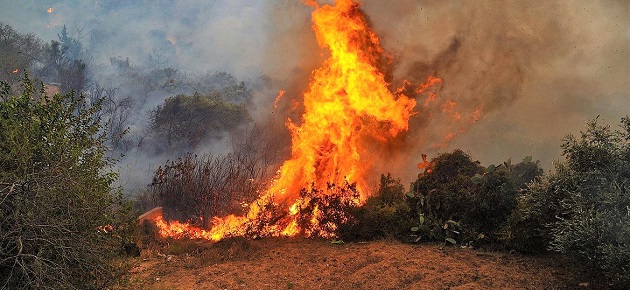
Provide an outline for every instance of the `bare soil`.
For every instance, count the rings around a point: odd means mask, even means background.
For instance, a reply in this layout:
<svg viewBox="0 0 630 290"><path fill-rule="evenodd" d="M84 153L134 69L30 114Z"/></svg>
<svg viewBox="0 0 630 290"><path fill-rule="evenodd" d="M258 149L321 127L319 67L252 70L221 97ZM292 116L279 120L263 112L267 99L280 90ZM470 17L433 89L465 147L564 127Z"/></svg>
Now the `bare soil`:
<svg viewBox="0 0 630 290"><path fill-rule="evenodd" d="M381 241L362 243L333 244L329 241L305 239L272 239L248 240L239 238L213 243L203 241L191 242L173 241L167 246L143 250L142 256L133 261L134 265L125 284L119 287L126 289L563 289L586 288L587 284L579 282L568 268L564 267L557 257L532 257L506 253L448 247L443 248L439 245L412 245L391 241Z"/></svg>

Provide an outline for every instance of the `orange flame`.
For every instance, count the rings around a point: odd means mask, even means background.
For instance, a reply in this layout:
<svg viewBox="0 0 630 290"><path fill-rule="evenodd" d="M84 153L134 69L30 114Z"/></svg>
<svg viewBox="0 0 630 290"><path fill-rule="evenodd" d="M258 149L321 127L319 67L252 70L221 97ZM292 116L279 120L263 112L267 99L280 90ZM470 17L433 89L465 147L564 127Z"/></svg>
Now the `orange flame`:
<svg viewBox="0 0 630 290"><path fill-rule="evenodd" d="M442 139L439 143L433 145L432 147L436 149L442 149L446 148L453 139L458 135L466 132L468 128L479 120L481 113L480 109L477 109L471 113L467 118L463 118L461 113L455 110L454 109L456 103L451 100L447 100L447 102L442 105L442 111L446 113L454 123L456 129L445 134Z"/></svg>
<svg viewBox="0 0 630 290"><path fill-rule="evenodd" d="M364 16L360 13L359 5L348 0L340 0L333 6L321 6L313 14L314 27L318 42L321 46L329 49L331 54L319 69L315 70L309 88L304 95L304 110L302 124L298 126L290 120L286 122L292 134L292 158L284 163L280 170L280 177L269 191L280 202L296 200L300 188L309 188L312 181L316 187L322 187L327 183L358 182L360 191L364 192L367 187L363 180L369 165L362 157L365 153L362 144L365 138L373 135L395 137L399 132L407 130L408 121L416 102L404 96L394 96L388 89L383 75L378 69L376 65L382 51L378 37L368 27Z"/></svg>
<svg viewBox="0 0 630 290"><path fill-rule="evenodd" d="M47 13L49 13L49 14L53 12L54 12L55 9L52 7L51 7L47 9Z"/></svg>
<svg viewBox="0 0 630 290"><path fill-rule="evenodd" d="M427 161L427 155L425 154L421 154L422 159L423 161L417 164L418 169L425 169L425 171L428 167L429 169L430 163L431 162Z"/></svg>
<svg viewBox="0 0 630 290"><path fill-rule="evenodd" d="M299 195L301 190L323 189L329 184L356 183L359 196L349 198L357 205L364 203L368 196L366 177L372 165L367 155L367 142L371 140L386 142L408 129L408 122L416 101L406 96L399 90L394 93L388 90L388 84L378 67L384 52L380 45L378 36L371 30L359 5L351 0L337 0L334 6L327 5L319 6L316 2L307 0L306 4L316 8L312 15L313 26L319 46L329 50L330 54L319 69L315 70L303 98L304 113L300 125L288 118L287 125L292 137L291 158L283 163L268 189L260 195L260 199L250 205L248 214L242 217L230 216L213 220L211 229L206 231L181 222L165 222L160 216L156 222L162 236L200 238L217 241L225 237L244 235L248 227L266 215L265 204L271 202L285 213L271 225L265 225L260 231L260 235L277 236L312 235L300 227L296 217L299 211L306 208L309 200ZM316 206L312 211L311 226L318 228L318 235L332 236L337 224L322 223L322 210ZM436 83L441 83L441 79L431 78L416 90L421 91ZM282 90L274 102L274 108L283 94Z"/></svg>
<svg viewBox="0 0 630 290"><path fill-rule="evenodd" d="M19 71L19 69L15 69L11 72L13 72L13 74L17 74Z"/></svg>
<svg viewBox="0 0 630 290"><path fill-rule="evenodd" d="M416 90L416 93L427 93L427 96L423 105L424 108L428 107L430 103L434 102L438 94L434 91L428 91L429 88L436 87L440 87L442 83L442 79L436 77L430 76L425 83L420 84Z"/></svg>
<svg viewBox="0 0 630 290"><path fill-rule="evenodd" d="M274 101L273 106L274 108L278 108L277 106L279 101L280 101L283 96L285 92L285 90L280 90L277 96Z"/></svg>

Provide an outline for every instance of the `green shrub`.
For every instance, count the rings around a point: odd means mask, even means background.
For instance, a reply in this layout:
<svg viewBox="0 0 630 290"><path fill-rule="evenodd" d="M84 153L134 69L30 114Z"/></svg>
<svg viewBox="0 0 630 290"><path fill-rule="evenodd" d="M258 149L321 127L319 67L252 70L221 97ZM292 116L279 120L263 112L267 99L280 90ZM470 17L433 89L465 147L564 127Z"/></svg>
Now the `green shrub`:
<svg viewBox="0 0 630 290"><path fill-rule="evenodd" d="M417 226L412 229L418 234L417 241L426 240L456 242L464 244L477 244L490 243L497 244L499 231L517 205L516 197L518 188L528 176L534 176L540 172L537 162L532 165L518 164L513 166L510 161L498 166L491 165L486 168L482 167L478 162L473 162L469 156L460 150L456 150L451 153L442 154L431 161L431 169L421 176L414 182L408 195L410 204L417 212Z"/></svg>
<svg viewBox="0 0 630 290"><path fill-rule="evenodd" d="M562 164L557 164L554 172L550 172L534 182L528 185L527 189L520 192L518 198L518 208L511 215L501 232L501 238L508 247L523 253L531 254L547 251L552 238L549 226L557 219L556 216L561 212L560 207L560 203L566 196L565 192L561 189L567 187L566 180L557 176L566 176L567 168Z"/></svg>
<svg viewBox="0 0 630 290"><path fill-rule="evenodd" d="M619 285L630 283L630 117L622 118L622 130L611 130L609 126L599 126L596 119L590 122L579 140L571 135L566 138L563 147L563 154L566 159L565 168L552 177L563 183L552 194L559 195L559 211L556 216L558 217L550 226L552 250L572 255L601 274Z"/></svg>
<svg viewBox="0 0 630 290"><path fill-rule="evenodd" d="M43 93L40 99L34 97L34 89L27 74L23 80L23 93L12 97L6 84L0 93L0 289L85 289L102 288L113 282L117 269L112 262L113 257L120 252L123 241L120 234L125 232L117 221L123 216L127 207L119 193L112 189L112 184L117 176L109 170L113 161L105 157L104 137L99 120L93 116L100 110L100 103L89 105L82 96L66 95L56 95L50 98Z"/></svg>
<svg viewBox="0 0 630 290"><path fill-rule="evenodd" d="M373 196L367 199L366 203L360 207L353 207L349 208L350 217L348 221L340 226L337 233L340 238L347 241L366 240L371 240L383 238L393 238L404 239L409 236L409 229L413 224L413 220L405 198L404 187L399 180L393 179L389 173L387 176L381 174L380 186L378 192Z"/></svg>
<svg viewBox="0 0 630 290"><path fill-rule="evenodd" d="M622 130L611 130L609 126L599 126L596 120L590 121L579 139L571 135L566 137L562 147L565 161L556 164L555 170L531 185L519 198L519 208L511 220L512 232L515 233L511 240L517 249L527 251L547 249L568 254L596 275L604 278L618 286L630 284L630 118L622 118Z"/></svg>

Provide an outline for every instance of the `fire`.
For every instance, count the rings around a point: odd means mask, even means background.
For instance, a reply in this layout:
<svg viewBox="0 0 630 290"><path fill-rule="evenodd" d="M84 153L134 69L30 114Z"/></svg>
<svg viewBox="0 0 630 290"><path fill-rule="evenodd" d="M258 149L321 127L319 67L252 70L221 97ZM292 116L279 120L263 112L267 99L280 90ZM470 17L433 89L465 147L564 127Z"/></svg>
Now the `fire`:
<svg viewBox="0 0 630 290"><path fill-rule="evenodd" d="M278 103L284 95L285 91L286 90L280 90L277 96L274 101L273 106L274 108L278 108Z"/></svg>
<svg viewBox="0 0 630 290"><path fill-rule="evenodd" d="M481 110L477 109L465 117L456 109L457 103L449 99L441 105L441 110L450 120L453 124L451 126L456 127L444 135L439 143L433 145L432 147L436 149L442 149L447 148L450 142L458 135L466 132L470 126L477 122L480 117Z"/></svg>
<svg viewBox="0 0 630 290"><path fill-rule="evenodd" d="M114 227L111 225L106 225L104 226L98 226L97 229L99 232L106 233L110 233L114 231Z"/></svg>
<svg viewBox="0 0 630 290"><path fill-rule="evenodd" d="M377 63L382 52L377 35L371 31L359 9L359 5L348 0L340 0L333 6L320 6L313 14L314 28L319 45L330 50L330 55L320 68L314 71L309 88L305 93L303 103L305 111L301 125L296 125L291 119L286 122L292 135L292 158L284 163L280 170L280 177L269 191L279 203L295 201L301 188L310 188L312 181L319 189L329 183L358 182L359 191L365 193L367 187L364 181L365 174L370 165L366 159L363 144L364 140L372 136L379 136L395 137L399 132L407 130L408 121L416 102L404 96L395 96L388 89L383 74L377 69Z"/></svg>
<svg viewBox="0 0 630 290"><path fill-rule="evenodd" d="M47 13L49 13L49 14L54 12L55 9L52 7L51 7L47 9Z"/></svg>
<svg viewBox="0 0 630 290"><path fill-rule="evenodd" d="M435 102L437 96L437 92L432 91L428 91L429 88L442 86L441 85L442 83L442 79L436 77L430 76L428 80L424 83L419 85L416 90L416 93L427 93L427 96L423 105L424 108L426 108L433 102Z"/></svg>
<svg viewBox="0 0 630 290"><path fill-rule="evenodd" d="M11 72L13 72L13 74L17 74L19 71L19 69L15 69Z"/></svg>
<svg viewBox="0 0 630 290"><path fill-rule="evenodd" d="M421 154L422 160L422 162L418 163L417 167L419 168L417 169L425 170L429 169L430 165L430 163L431 162L427 161L427 155L425 154Z"/></svg>
<svg viewBox="0 0 630 290"><path fill-rule="evenodd" d="M167 223L160 216L156 222L162 236L202 238L216 241L228 236L242 236L253 227L257 228L259 236L293 236L299 234L307 236L313 235L314 231L301 228L302 223L297 221L298 213L307 209L311 214L309 229L316 229L319 236L332 236L337 225L330 222L322 222L323 210L316 205L313 209L307 206L312 199L330 194L330 185L355 184L357 194L353 195L351 191L337 191L345 201L358 205L363 204L369 195L366 177L372 166L366 142L387 142L408 129L408 121L417 102L399 91L391 92L379 67L384 52L380 44L379 37L371 30L359 5L350 0L337 0L334 6L328 5L320 6L312 0L306 3L316 8L312 15L313 27L319 45L331 53L321 66L313 72L309 86L303 97L304 111L300 125L289 118L286 123L292 137L291 158L283 163L268 189L261 194L258 200L250 205L248 214L242 217L230 216L213 220L210 230L199 229L188 224L175 221ZM269 224L259 222L268 219L270 213L267 207L270 203L282 213ZM431 78L419 87L419 91L442 81L437 78ZM304 190L319 194L319 196L303 196ZM281 91L274 102L274 107L285 92Z"/></svg>

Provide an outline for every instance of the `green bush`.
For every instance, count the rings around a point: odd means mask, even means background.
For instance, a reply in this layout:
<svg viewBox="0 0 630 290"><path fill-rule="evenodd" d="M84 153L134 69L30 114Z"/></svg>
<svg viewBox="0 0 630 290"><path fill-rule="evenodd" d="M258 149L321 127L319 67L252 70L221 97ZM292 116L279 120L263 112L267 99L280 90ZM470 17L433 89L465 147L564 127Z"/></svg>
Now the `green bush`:
<svg viewBox="0 0 630 290"><path fill-rule="evenodd" d="M547 249L570 255L596 275L605 278L616 285L628 285L630 281L630 118L622 118L622 130L611 130L609 126L598 125L596 120L590 121L579 139L571 135L566 137L562 147L565 161L556 164L555 170L531 185L519 198L519 209L511 219L512 231L516 233L511 240L517 249L527 251Z"/></svg>
<svg viewBox="0 0 630 290"><path fill-rule="evenodd" d="M56 95L50 98L41 92L42 98L37 99L31 82L27 74L23 80L23 93L12 97L6 84L0 94L0 289L84 289L103 288L114 281L116 272L112 259L121 249L121 234L125 231L116 221L124 215L126 206L118 192L112 190L112 184L117 176L109 170L113 161L105 157L104 137L99 120L93 116L100 110L100 104L88 105L84 98L72 95Z"/></svg>
<svg viewBox="0 0 630 290"><path fill-rule="evenodd" d="M530 254L543 252L548 250L552 238L549 226L556 220L556 216L560 213L560 203L562 199L566 197L564 192L561 188L566 187L565 180L556 177L560 175L565 175L567 168L561 164L557 164L554 172L548 173L541 178L528 185L527 189L520 192L518 198L518 207L511 215L501 232L501 238L508 247L519 252Z"/></svg>
<svg viewBox="0 0 630 290"><path fill-rule="evenodd" d="M193 150L205 141L210 139L223 137L225 132L235 129L251 120L245 104L232 102L222 98L230 96L230 91L216 92L207 95L202 95L197 93L193 95L177 95L166 99L163 104L158 105L150 114L151 122L151 131L155 136L158 143L165 142L165 150L182 149ZM243 83L243 90L246 90Z"/></svg>
<svg viewBox="0 0 630 290"><path fill-rule="evenodd" d="M451 243L474 244L498 244L499 233L501 228L517 205L517 190L528 178L532 178L541 172L537 162L531 162L529 157L521 163L514 165L509 161L498 166L490 165L486 168L471 160L470 156L460 150L456 150L451 153L442 154L431 161L431 168L414 182L408 195L410 204L417 212L417 226L412 229L418 234L416 240L447 241Z"/></svg>
<svg viewBox="0 0 630 290"><path fill-rule="evenodd" d="M389 238L406 239L409 235L409 229L413 224L414 220L410 214L410 209L406 201L404 187L399 180L392 178L389 173L387 176L381 174L380 186L378 192L373 196L367 199L366 203L360 207L352 207L348 209L350 214L349 220L338 228L337 234L341 239L349 241L366 240L371 240L383 238Z"/></svg>

